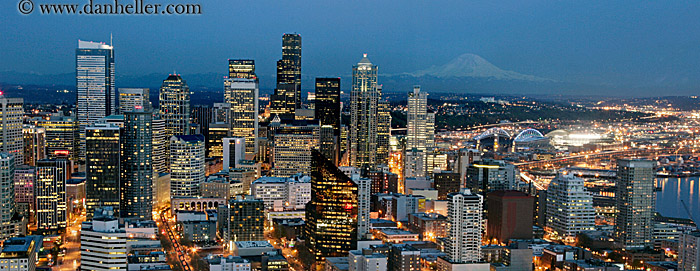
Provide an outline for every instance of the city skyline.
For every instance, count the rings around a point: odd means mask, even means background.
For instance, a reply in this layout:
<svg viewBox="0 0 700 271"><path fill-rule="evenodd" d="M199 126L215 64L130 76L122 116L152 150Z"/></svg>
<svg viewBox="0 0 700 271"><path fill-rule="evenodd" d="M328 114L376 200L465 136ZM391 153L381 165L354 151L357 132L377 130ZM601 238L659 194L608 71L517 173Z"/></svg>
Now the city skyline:
<svg viewBox="0 0 700 271"><path fill-rule="evenodd" d="M665 89L671 93L688 94L693 84L698 82L700 55L692 47L698 43L698 22L687 12L698 8L696 3L658 3L642 5L620 2L604 5L595 3L553 4L530 2L504 4L504 9L481 1L466 3L437 3L433 6L413 1L406 3L382 2L369 12L361 13L367 3L362 1L342 4L336 17L320 14L332 8L327 4L310 1L296 5L289 3L274 5L265 2L255 3L242 9L253 15L265 10L265 16L258 18L247 15L233 23L239 26L233 35L214 35L223 31L213 20L229 21L223 15L229 8L215 9L220 2L204 3L204 14L200 16L154 17L97 20L93 17L82 16L67 22L68 26L81 26L82 31L66 33L60 30L52 40L43 39L32 33L64 18L55 16L18 15L15 6L4 8L1 15L18 19L3 25L1 31L11 38L0 41L0 57L11 64L0 70L23 73L54 74L71 73L72 67L67 60L72 58L65 45L79 39L109 42L110 32L114 37L114 46L122 53L117 54L117 68L124 77L176 71L184 74L219 73L227 58L247 58L256 60L258 74L263 81L273 80L279 55L279 36L285 33L298 33L304 36L304 77L350 75L344 67L362 53L368 53L376 63L382 63L382 73L386 75L418 72L443 65L467 53L479 55L502 69L568 83L585 84L591 88L613 86L624 88L626 95L653 95L652 89ZM278 15L286 9L310 15L283 22L263 18ZM29 45L44 42L57 50L48 57L45 52L28 53ZM132 35L133 31L143 22L151 23L152 28L143 30L144 35ZM347 21L358 14L364 28L351 28ZM158 34L171 33L173 38L184 41L181 47ZM306 82L302 89L312 89L312 82ZM583 16L591 10L598 11L589 17ZM439 17L441 10L454 10ZM316 19L331 24L315 24ZM211 50L198 50L214 44ZM0 80L11 77L4 72ZM411 17L421 18L420 22L412 21ZM673 19L662 19L672 14ZM154 50L159 53L145 55Z"/></svg>

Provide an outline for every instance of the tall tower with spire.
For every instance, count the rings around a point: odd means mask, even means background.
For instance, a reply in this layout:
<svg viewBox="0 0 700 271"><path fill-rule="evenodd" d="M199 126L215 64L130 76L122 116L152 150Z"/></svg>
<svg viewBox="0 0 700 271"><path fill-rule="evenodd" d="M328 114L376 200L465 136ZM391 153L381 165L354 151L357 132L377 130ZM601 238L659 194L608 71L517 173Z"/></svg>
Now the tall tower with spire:
<svg viewBox="0 0 700 271"><path fill-rule="evenodd" d="M375 166L378 161L376 152L378 145L378 106L381 93L377 86L378 67L372 64L365 53L363 57L357 65L353 66L353 77L350 107L351 117L349 141L350 145L349 150L349 158L350 166L361 168L367 168Z"/></svg>

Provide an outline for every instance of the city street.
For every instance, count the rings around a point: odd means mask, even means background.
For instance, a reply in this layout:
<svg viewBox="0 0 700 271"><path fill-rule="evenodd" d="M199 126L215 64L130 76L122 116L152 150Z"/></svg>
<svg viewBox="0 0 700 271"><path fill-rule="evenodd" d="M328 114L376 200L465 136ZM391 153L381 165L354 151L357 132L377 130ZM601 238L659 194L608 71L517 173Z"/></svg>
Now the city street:
<svg viewBox="0 0 700 271"><path fill-rule="evenodd" d="M64 243L62 247L66 249L65 255L61 264L53 267L52 270L59 271L69 271L78 270L80 263L80 231L82 223L86 217L82 215L71 221L69 221L69 225L66 230Z"/></svg>

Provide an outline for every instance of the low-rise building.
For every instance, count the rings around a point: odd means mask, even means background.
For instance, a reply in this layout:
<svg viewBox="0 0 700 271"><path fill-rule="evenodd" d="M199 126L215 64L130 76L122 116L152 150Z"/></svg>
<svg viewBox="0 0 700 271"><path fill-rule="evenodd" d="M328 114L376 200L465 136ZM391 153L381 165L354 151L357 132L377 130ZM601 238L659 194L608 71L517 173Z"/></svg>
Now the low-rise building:
<svg viewBox="0 0 700 271"><path fill-rule="evenodd" d="M37 253L42 247L42 236L27 236L25 237L13 237L3 242L3 246L0 250L0 270L7 271L32 271L36 269Z"/></svg>

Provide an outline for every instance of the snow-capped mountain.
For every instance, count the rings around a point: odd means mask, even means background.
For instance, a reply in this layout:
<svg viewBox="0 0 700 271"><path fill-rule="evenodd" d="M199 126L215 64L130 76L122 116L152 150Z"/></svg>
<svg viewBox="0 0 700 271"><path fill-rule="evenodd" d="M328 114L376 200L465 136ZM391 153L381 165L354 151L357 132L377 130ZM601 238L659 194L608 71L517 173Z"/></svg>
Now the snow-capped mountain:
<svg viewBox="0 0 700 271"><path fill-rule="evenodd" d="M440 66L432 66L429 68L411 73L408 74L416 77L429 76L440 78L461 77L467 77L490 78L501 80L545 81L555 81L550 79L529 75L522 74L512 71L501 69L478 55L468 53L459 56L450 62Z"/></svg>

